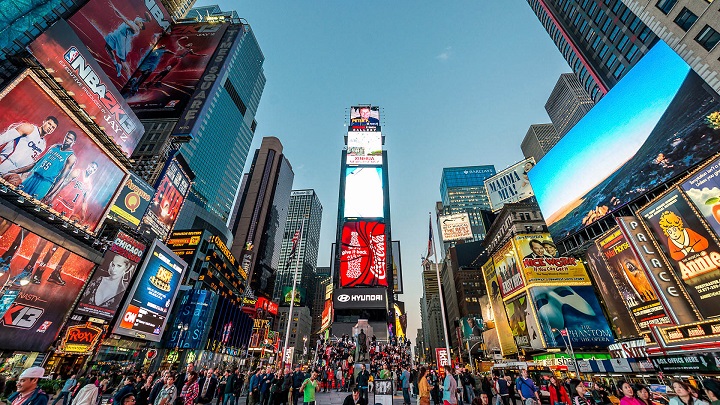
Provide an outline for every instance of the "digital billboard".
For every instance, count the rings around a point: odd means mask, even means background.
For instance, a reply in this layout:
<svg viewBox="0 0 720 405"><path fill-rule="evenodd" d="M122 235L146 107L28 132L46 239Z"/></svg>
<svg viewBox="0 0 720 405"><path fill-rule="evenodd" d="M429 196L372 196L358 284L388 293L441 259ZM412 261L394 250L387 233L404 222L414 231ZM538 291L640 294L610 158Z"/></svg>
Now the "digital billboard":
<svg viewBox="0 0 720 405"><path fill-rule="evenodd" d="M294 303L294 305L304 305L307 296L307 292L306 288L302 287L296 287ZM282 290L283 303L289 305L293 299L292 286L285 286Z"/></svg>
<svg viewBox="0 0 720 405"><path fill-rule="evenodd" d="M522 258L522 266L525 280L528 285L535 284L589 284L590 282L582 260L568 256L560 256L556 247L550 235L546 233L538 233L534 234L517 234L513 239L518 256Z"/></svg>
<svg viewBox="0 0 720 405"><path fill-rule="evenodd" d="M716 158L705 165L682 183L681 187L695 207L699 211L710 226L716 235L720 235L720 158Z"/></svg>
<svg viewBox="0 0 720 405"><path fill-rule="evenodd" d="M472 315L461 318L460 322L462 335L464 340L475 341L481 341L483 332L483 318L479 315Z"/></svg>
<svg viewBox="0 0 720 405"><path fill-rule="evenodd" d="M199 230L194 230L186 231L173 231L166 244L175 254L188 263L191 263L196 253L202 239L203 231Z"/></svg>
<svg viewBox="0 0 720 405"><path fill-rule="evenodd" d="M349 131L377 131L380 127L380 115L378 106L352 106L350 109L350 120Z"/></svg>
<svg viewBox="0 0 720 405"><path fill-rule="evenodd" d="M638 329L642 332L649 332L649 324L665 324L672 323L659 300L656 292L647 277L640 262L634 254L627 240L620 230L616 230L605 235L595 242L600 249L605 265L601 267L611 279L616 288L616 292L610 299L614 300L619 296L634 318Z"/></svg>
<svg viewBox="0 0 720 405"><path fill-rule="evenodd" d="M560 332L566 328L573 347L591 347L595 346L606 347L614 342L612 332L605 318L592 286L538 286L529 289L530 295L535 306L538 321L547 347L566 347Z"/></svg>
<svg viewBox="0 0 720 405"><path fill-rule="evenodd" d="M341 240L340 275L340 287L364 286L388 286L387 267L387 242L384 223L375 221L359 221L357 222L347 222L343 224Z"/></svg>
<svg viewBox="0 0 720 405"><path fill-rule="evenodd" d="M500 290L504 299L510 295L523 288L525 284L521 270L521 266L517 258L512 241L508 241L506 245L496 252L492 257L497 275Z"/></svg>
<svg viewBox="0 0 720 405"><path fill-rule="evenodd" d="M454 241L472 239L473 237L469 215L466 213L459 213L457 214L444 215L439 217L440 227L443 242Z"/></svg>
<svg viewBox="0 0 720 405"><path fill-rule="evenodd" d="M344 218L380 218L384 217L384 206L383 173L381 167L346 167L344 202Z"/></svg>
<svg viewBox="0 0 720 405"><path fill-rule="evenodd" d="M50 209L66 220L77 221L77 225L93 233L99 228L113 197L125 180L126 172L94 139L72 113L61 105L31 72L26 71L0 93L3 111L0 115L0 175L4 184L33 198L35 202Z"/></svg>
<svg viewBox="0 0 720 405"><path fill-rule="evenodd" d="M177 160L173 158L169 162L166 167L164 174L158 182L157 189L149 206L143 218L141 227L149 230L161 240L165 240L173 228L181 208L190 189L190 178L180 165Z"/></svg>
<svg viewBox="0 0 720 405"><path fill-rule="evenodd" d="M516 344L518 348L522 348L543 349L543 344L537 321L532 311L532 306L530 305L526 294L523 294L505 303L505 308L507 312L510 328Z"/></svg>
<svg viewBox="0 0 720 405"><path fill-rule="evenodd" d="M170 28L171 19L160 0L90 0L68 20L70 24L118 90L121 89L138 67L145 56L154 46L160 38L163 32Z"/></svg>
<svg viewBox="0 0 720 405"><path fill-rule="evenodd" d="M534 195L528 174L535 164L535 160L531 157L515 164L508 168L483 181L488 195L491 208L494 212L500 210L505 204L517 202Z"/></svg>
<svg viewBox="0 0 720 405"><path fill-rule="evenodd" d="M210 321L215 311L218 299L218 295L214 291L192 289L180 292L178 299L177 309L172 322L168 324L169 337L166 338L165 347L172 348L203 349L202 345L208 334L210 329ZM184 330L184 326L187 326L187 330ZM181 324L183 328L179 327Z"/></svg>
<svg viewBox="0 0 720 405"><path fill-rule="evenodd" d="M107 217L131 227L137 228L150 203L151 198L154 194L155 190L141 178L135 174L131 172L110 210Z"/></svg>
<svg viewBox="0 0 720 405"><path fill-rule="evenodd" d="M594 285L598 288L610 320L610 325L615 334L619 338L624 338L637 337L639 333L636 325L624 303L618 300L618 291L612 278L609 273L610 271L603 258L599 247L595 243L588 248L586 255L589 272L593 275Z"/></svg>
<svg viewBox="0 0 720 405"><path fill-rule="evenodd" d="M381 132L365 132L358 131L354 132L348 132L347 137L347 154L346 163L349 165L382 165L382 136Z"/></svg>
<svg viewBox="0 0 720 405"><path fill-rule="evenodd" d="M322 314L322 318L321 331L328 329L331 325L333 320L333 311L332 307L333 301L332 299L327 299L324 303Z"/></svg>
<svg viewBox="0 0 720 405"><path fill-rule="evenodd" d="M56 340L63 322L96 264L75 254L58 245L7 220L0 218L0 270L3 274L3 281L8 280L10 289L19 290L19 293L0 319L0 346L7 350L15 350L44 352ZM22 279L29 280L29 284L21 286Z"/></svg>
<svg viewBox="0 0 720 405"><path fill-rule="evenodd" d="M404 289L403 288L403 282L402 265L401 258L400 241L392 241L391 245L393 280L393 292L397 294L402 294Z"/></svg>
<svg viewBox="0 0 720 405"><path fill-rule="evenodd" d="M504 305L501 290L493 260L490 260L483 265L483 272L489 297L490 307L491 305L495 329L503 356L507 356L512 354L517 353L517 347L514 342L507 315Z"/></svg>
<svg viewBox="0 0 720 405"><path fill-rule="evenodd" d="M100 126L107 135L120 149L126 156L130 156L144 133L144 127L88 50L65 20L59 20L28 46L29 51L55 79L77 102L94 122Z"/></svg>
<svg viewBox="0 0 720 405"><path fill-rule="evenodd" d="M720 315L720 282L720 248L703 223L677 189L673 189L656 201L644 207L639 213L654 234L657 241L663 248L674 270L674 276L680 281L701 314L706 318Z"/></svg>
<svg viewBox="0 0 720 405"><path fill-rule="evenodd" d="M111 246L105 253L103 261L91 278L79 301L75 312L94 317L111 320L120 305L145 250L146 246L123 232L119 231Z"/></svg>
<svg viewBox="0 0 720 405"><path fill-rule="evenodd" d="M183 261L161 242L156 239L150 248L119 318L112 333L158 342L160 341L181 280L187 264Z"/></svg>
<svg viewBox="0 0 720 405"><path fill-rule="evenodd" d="M167 116L179 116L193 93L209 61L216 50L229 24L225 23L193 23L173 25L171 32L163 36L144 58L123 89L122 94L133 109L142 111L153 110L160 110L167 113Z"/></svg>
<svg viewBox="0 0 720 405"><path fill-rule="evenodd" d="M593 109L529 172L532 187L553 238L558 241L633 201L698 164L720 149L720 130L714 127L708 117L720 110L720 100L707 91L705 82L671 49L662 41L653 47Z"/></svg>

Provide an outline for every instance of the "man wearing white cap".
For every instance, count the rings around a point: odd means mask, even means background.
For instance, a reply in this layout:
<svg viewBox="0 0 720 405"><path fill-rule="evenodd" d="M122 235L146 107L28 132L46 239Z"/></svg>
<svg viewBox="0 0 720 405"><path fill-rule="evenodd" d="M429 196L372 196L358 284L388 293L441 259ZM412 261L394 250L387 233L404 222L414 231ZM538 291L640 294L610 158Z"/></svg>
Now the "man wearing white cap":
<svg viewBox="0 0 720 405"><path fill-rule="evenodd" d="M30 367L21 374L17 382L17 391L8 397L8 405L47 405L49 398L47 394L38 387L38 380L44 378L45 369L41 367Z"/></svg>

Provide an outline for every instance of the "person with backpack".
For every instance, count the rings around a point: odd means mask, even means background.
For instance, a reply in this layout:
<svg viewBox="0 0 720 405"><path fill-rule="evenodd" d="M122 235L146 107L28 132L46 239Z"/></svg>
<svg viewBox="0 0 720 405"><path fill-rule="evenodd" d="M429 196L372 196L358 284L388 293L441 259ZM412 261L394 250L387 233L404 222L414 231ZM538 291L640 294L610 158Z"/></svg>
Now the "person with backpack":
<svg viewBox="0 0 720 405"><path fill-rule="evenodd" d="M509 405L509 393L508 384L504 377L499 377L495 383L495 388L497 395L500 399L501 405Z"/></svg>
<svg viewBox="0 0 720 405"><path fill-rule="evenodd" d="M516 383L516 388L520 395L523 405L536 405L540 403L539 393L538 392L539 390L532 379L528 377L528 372L526 368L521 371L521 376L517 378Z"/></svg>

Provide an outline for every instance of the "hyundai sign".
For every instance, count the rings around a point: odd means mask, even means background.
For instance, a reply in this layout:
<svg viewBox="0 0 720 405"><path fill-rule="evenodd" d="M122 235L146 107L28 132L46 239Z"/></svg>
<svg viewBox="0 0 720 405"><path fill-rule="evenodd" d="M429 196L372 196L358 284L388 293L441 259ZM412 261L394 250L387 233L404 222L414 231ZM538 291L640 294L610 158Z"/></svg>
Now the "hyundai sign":
<svg viewBox="0 0 720 405"><path fill-rule="evenodd" d="M387 289L383 288L337 288L333 293L334 309L351 309L356 308L379 309L387 309Z"/></svg>

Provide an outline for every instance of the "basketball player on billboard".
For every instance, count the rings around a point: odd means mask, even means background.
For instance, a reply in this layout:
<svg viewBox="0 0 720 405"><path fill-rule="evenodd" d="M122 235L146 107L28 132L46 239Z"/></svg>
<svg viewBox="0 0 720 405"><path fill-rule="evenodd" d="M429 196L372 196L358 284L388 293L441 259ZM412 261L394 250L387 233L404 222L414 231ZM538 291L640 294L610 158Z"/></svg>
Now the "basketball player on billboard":
<svg viewBox="0 0 720 405"><path fill-rule="evenodd" d="M145 27L145 23L149 21L151 17L148 11L146 13L145 18L137 17L131 20L123 15L112 3L108 2L110 7L119 18L123 21L116 29L105 36L105 48L110 58L116 69L117 77L121 77L121 73L123 69L128 72L128 76L132 73L127 62L127 57L132 48L132 41Z"/></svg>
<svg viewBox="0 0 720 405"><path fill-rule="evenodd" d="M180 64L185 57L189 55L201 57L208 56L207 54L198 54L192 49L194 43L190 42L183 44L180 42L189 38L186 36L180 38L176 42L177 46L177 50L173 52L174 56L168 62L165 68L154 77L152 81L148 83L147 88L152 87L150 86L158 87L162 84L162 80L178 65Z"/></svg>
<svg viewBox="0 0 720 405"><path fill-rule="evenodd" d="M35 163L13 171L14 173L19 174L29 173L28 177L21 182L20 189L38 200L43 200L48 194L52 195L57 191L64 180L72 169L77 159L72 148L76 141L77 137L76 133L72 131L68 131L65 136L62 144L56 144L50 147L40 160Z"/></svg>
<svg viewBox="0 0 720 405"><path fill-rule="evenodd" d="M93 187L91 177L98 169L98 164L92 161L85 170L78 169L74 169L66 179L62 183L55 193L49 194L45 197L44 202L52 207L56 211L60 213L64 216L75 220L84 225L88 211L88 196Z"/></svg>
<svg viewBox="0 0 720 405"><path fill-rule="evenodd" d="M58 125L58 119L53 116L47 116L39 126L25 122L11 125L7 130L0 135L0 145L2 148L0 151L0 175L6 175L16 170L34 164L45 150L46 144L45 137L53 133ZM20 182L20 177L13 173L5 179L17 186Z"/></svg>
<svg viewBox="0 0 720 405"><path fill-rule="evenodd" d="M18 275L13 278L14 285L19 286L22 279L30 279L33 284L40 284L43 276L48 267L50 261L59 247L43 238L39 237L36 246L34 247L32 255L24 269ZM30 232L21 228L9 247L0 257L0 273L4 273L10 270L10 265L15 257L16 253L21 250L21 246ZM63 286L67 283L61 278L61 270L70 255L69 250L63 249L63 253L58 263L47 278L47 281ZM39 257L46 247L49 242L51 246L43 256L42 260L38 262ZM36 263L39 266L35 268Z"/></svg>

